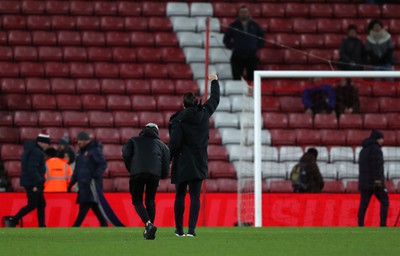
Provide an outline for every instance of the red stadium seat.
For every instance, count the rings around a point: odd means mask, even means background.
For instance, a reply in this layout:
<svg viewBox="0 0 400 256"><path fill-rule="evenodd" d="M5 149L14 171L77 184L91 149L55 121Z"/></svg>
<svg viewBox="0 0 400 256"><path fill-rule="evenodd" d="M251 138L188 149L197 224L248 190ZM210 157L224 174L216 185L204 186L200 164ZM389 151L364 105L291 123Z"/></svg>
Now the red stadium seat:
<svg viewBox="0 0 400 256"><path fill-rule="evenodd" d="M386 113L384 112L400 112L400 100L399 98L387 97L381 97L379 98L380 112Z"/></svg>
<svg viewBox="0 0 400 256"><path fill-rule="evenodd" d="M75 94L76 90L75 81L71 79L61 78L54 78L50 80L51 93L54 94L64 94L62 93L69 94Z"/></svg>
<svg viewBox="0 0 400 256"><path fill-rule="evenodd" d="M387 18L392 18L397 19L398 17L398 13L400 13L400 6L397 4L385 4L383 5L382 6L382 17Z"/></svg>
<svg viewBox="0 0 400 256"><path fill-rule="evenodd" d="M193 74L191 69L189 65L185 64L178 64L172 63L167 66L169 79L170 78L173 79L191 79L193 78Z"/></svg>
<svg viewBox="0 0 400 256"><path fill-rule="evenodd" d="M269 189L271 193L289 193L293 192L292 183L290 180L271 180L270 182Z"/></svg>
<svg viewBox="0 0 400 256"><path fill-rule="evenodd" d="M63 117L64 126L67 127L87 127L89 122L86 112L69 111L65 111L62 113Z"/></svg>
<svg viewBox="0 0 400 256"><path fill-rule="evenodd" d="M123 78L143 78L144 72L142 65L136 64L125 63L121 63L120 65L119 63L120 73L120 77Z"/></svg>
<svg viewBox="0 0 400 256"><path fill-rule="evenodd" d="M361 18L380 18L381 16L381 8L379 5L367 4L360 4L356 7L358 7L358 17Z"/></svg>
<svg viewBox="0 0 400 256"><path fill-rule="evenodd" d="M114 122L112 113L108 112L96 111L88 111L87 113L89 121L89 126L94 127L112 127L114 126Z"/></svg>
<svg viewBox="0 0 400 256"><path fill-rule="evenodd" d="M81 45L81 34L77 31L57 31L57 38L58 44L62 46L67 45Z"/></svg>
<svg viewBox="0 0 400 256"><path fill-rule="evenodd" d="M342 31L345 33L347 33L348 26L351 25L356 25L357 29L357 32L363 34L367 31L366 30L368 23L365 19L360 19L348 18L344 18L346 19L342 19Z"/></svg>
<svg viewBox="0 0 400 256"><path fill-rule="evenodd" d="M101 90L102 94L106 95L109 94L125 94L125 82L124 80L116 79L102 79L100 80Z"/></svg>
<svg viewBox="0 0 400 256"><path fill-rule="evenodd" d="M79 30L99 30L100 26L100 20L98 17L94 16L77 16L76 19L76 28Z"/></svg>
<svg viewBox="0 0 400 256"><path fill-rule="evenodd" d="M227 161L228 159L228 153L225 147L220 145L209 145L208 148L208 152L209 160L214 160Z"/></svg>
<svg viewBox="0 0 400 256"><path fill-rule="evenodd" d="M154 35L154 41L156 46L158 47L169 46L173 47L177 47L179 46L179 42L177 37L175 33L159 32L155 32Z"/></svg>
<svg viewBox="0 0 400 256"><path fill-rule="evenodd" d="M32 109L35 110L52 110L56 109L56 99L54 95L39 94L35 94L31 96L32 105Z"/></svg>
<svg viewBox="0 0 400 256"><path fill-rule="evenodd" d="M356 130L350 129L346 131L346 142L348 146L360 146L363 140L365 140L370 134L370 130Z"/></svg>
<svg viewBox="0 0 400 256"><path fill-rule="evenodd" d="M235 17L237 14L237 5L233 3L219 2L214 2L213 5L214 16L219 17L217 18L224 17Z"/></svg>
<svg viewBox="0 0 400 256"><path fill-rule="evenodd" d="M169 138L170 140L169 134L169 130L166 128L160 128L158 132L159 132L159 134L160 140L167 144L169 143Z"/></svg>
<svg viewBox="0 0 400 256"><path fill-rule="evenodd" d="M156 102L158 111L172 110L175 111L180 110L182 107L182 98L181 96L167 95L157 95L156 98Z"/></svg>
<svg viewBox="0 0 400 256"><path fill-rule="evenodd" d="M302 34L300 37L300 44L302 48L323 48L324 44L324 40L323 36L316 34Z"/></svg>
<svg viewBox="0 0 400 256"><path fill-rule="evenodd" d="M121 138L121 142L124 143L126 142L132 137L138 136L142 129L141 128L123 127L124 128L119 128L120 138Z"/></svg>
<svg viewBox="0 0 400 256"><path fill-rule="evenodd" d="M139 116L135 113L126 111L115 111L113 114L114 119L114 123L115 127L137 127L139 122L138 117Z"/></svg>
<svg viewBox="0 0 400 256"><path fill-rule="evenodd" d="M139 127L143 127L148 123L156 123L160 128L165 126L164 121L164 119L162 113L158 112L147 112L143 111L138 114L139 120Z"/></svg>
<svg viewBox="0 0 400 256"><path fill-rule="evenodd" d="M379 107L380 103L378 98L362 97L360 97L360 113L375 113L379 112Z"/></svg>
<svg viewBox="0 0 400 256"><path fill-rule="evenodd" d="M175 86L173 81L172 80L160 79L151 79L150 82L151 93L154 94L174 94L175 90Z"/></svg>
<svg viewBox="0 0 400 256"><path fill-rule="evenodd" d="M290 34L277 34L275 38L275 42L279 48L279 46L287 46L297 48L300 46L300 38L298 35Z"/></svg>
<svg viewBox="0 0 400 256"><path fill-rule="evenodd" d="M200 93L199 92L199 89L197 84L195 81L191 80L175 80L175 91L177 95L182 95L187 92L193 92L196 94Z"/></svg>
<svg viewBox="0 0 400 256"><path fill-rule="evenodd" d="M11 127L8 127L0 126L0 142L1 144L8 143L13 143L17 144L19 141L19 130ZM2 112L1 114L3 114Z"/></svg>
<svg viewBox="0 0 400 256"><path fill-rule="evenodd" d="M372 113L366 113L364 116L364 129L386 129L387 127L387 120L385 115Z"/></svg>
<svg viewBox="0 0 400 256"><path fill-rule="evenodd" d="M278 64L283 63L284 59L284 55L285 51L281 49L271 49L263 48L258 51L258 56L260 60L261 63L268 64L274 64L274 63Z"/></svg>
<svg viewBox="0 0 400 256"><path fill-rule="evenodd" d="M159 31L172 32L172 25L170 19L166 17L149 17L149 31L155 31L153 32Z"/></svg>
<svg viewBox="0 0 400 256"><path fill-rule="evenodd" d="M303 64L307 63L307 56L305 53L297 51L293 51L289 49L288 48L285 52L284 59L285 63L290 64Z"/></svg>
<svg viewBox="0 0 400 256"><path fill-rule="evenodd" d="M230 24L234 21L234 18L232 17L221 17L223 18L219 18L221 32L224 33L226 32L227 28L229 28ZM267 27L269 27L268 25Z"/></svg>
<svg viewBox="0 0 400 256"><path fill-rule="evenodd" d="M339 118L339 128L342 129L362 129L363 123L362 116L357 114L341 114Z"/></svg>
<svg viewBox="0 0 400 256"><path fill-rule="evenodd" d="M342 31L342 21L340 20L325 18L321 18L316 20L317 28L318 33L341 33Z"/></svg>
<svg viewBox="0 0 400 256"><path fill-rule="evenodd" d="M21 157L23 152L23 147L22 145L12 144L3 144L0 146L1 158L3 161L14 160L20 160Z"/></svg>
<svg viewBox="0 0 400 256"><path fill-rule="evenodd" d="M13 61L13 49L11 47L5 46L0 46L0 61Z"/></svg>
<svg viewBox="0 0 400 256"><path fill-rule="evenodd" d="M324 42L325 48L335 48L335 49L340 47L341 42L343 38L343 36L339 34L325 34L324 37Z"/></svg>
<svg viewBox="0 0 400 256"><path fill-rule="evenodd" d="M313 64L328 63L332 58L332 50L316 49L311 49L307 51L308 53L308 63Z"/></svg>
<svg viewBox="0 0 400 256"><path fill-rule="evenodd" d="M296 3L288 3L287 5L286 3L285 14L286 12L286 17L308 17L309 15L309 8L308 4Z"/></svg>
<svg viewBox="0 0 400 256"><path fill-rule="evenodd" d="M337 18L353 18L357 16L357 9L355 5L353 4L346 4L334 3L333 6L334 17Z"/></svg>
<svg viewBox="0 0 400 256"><path fill-rule="evenodd" d="M236 178L236 172L234 167L232 163L223 161L210 161L208 165L209 169L209 174L211 178Z"/></svg>
<svg viewBox="0 0 400 256"><path fill-rule="evenodd" d="M310 17L313 18L319 17L324 18L328 18L333 16L333 10L331 5L329 4L325 4L313 3L309 5L310 13Z"/></svg>
<svg viewBox="0 0 400 256"><path fill-rule="evenodd" d="M113 47L112 49L112 53L113 59L115 62L136 62L136 49L125 47Z"/></svg>
<svg viewBox="0 0 400 256"><path fill-rule="evenodd" d="M150 47L154 46L154 37L152 33L144 32L132 32L131 35L131 45L134 47L145 46Z"/></svg>
<svg viewBox="0 0 400 256"><path fill-rule="evenodd" d="M45 75L48 77L69 77L70 73L70 66L67 64L69 63L59 62L46 62L44 63L45 71Z"/></svg>
<svg viewBox="0 0 400 256"><path fill-rule="evenodd" d="M89 135L90 139L95 139L94 133L93 129L84 127L70 127L72 128L68 128L68 133L71 139L72 144L76 144L77 142L77 135L82 131L86 131Z"/></svg>
<svg viewBox="0 0 400 256"><path fill-rule="evenodd" d="M92 15L94 10L93 3L94 2L76 1L72 1L70 5L70 11L71 15Z"/></svg>
<svg viewBox="0 0 400 256"><path fill-rule="evenodd" d="M106 43L105 37L105 33L101 32L93 31L83 31L82 34L82 45L87 46L105 46L105 41Z"/></svg>
<svg viewBox="0 0 400 256"><path fill-rule="evenodd" d="M76 86L76 90L78 94L100 94L101 90L99 81L96 79L89 79L83 78L81 79L77 79L75 80Z"/></svg>
<svg viewBox="0 0 400 256"><path fill-rule="evenodd" d="M359 184L358 181L352 180L350 180L346 182L346 190L345 188L346 193L359 193L359 187L358 189Z"/></svg>
<svg viewBox="0 0 400 256"><path fill-rule="evenodd" d="M317 25L315 20L299 18L298 18L293 21L293 30L294 32L299 34L306 33L316 33L317 31Z"/></svg>
<svg viewBox="0 0 400 256"><path fill-rule="evenodd" d="M107 108L109 111L116 110L131 110L131 101L129 97L124 95L107 95L106 98L107 104Z"/></svg>
<svg viewBox="0 0 400 256"><path fill-rule="evenodd" d="M46 9L46 2L27 1L23 1L22 3L22 7L21 12L24 14L44 14Z"/></svg>
<svg viewBox="0 0 400 256"><path fill-rule="evenodd" d="M346 144L346 131L344 130L334 130L328 129L330 130L320 130L321 144L324 145L328 146L332 145L343 146Z"/></svg>
<svg viewBox="0 0 400 256"><path fill-rule="evenodd" d="M275 17L280 18L284 18L285 16L285 6L284 4L270 3L265 3L261 5L262 10L261 8L262 17L267 18ZM231 16L233 17L237 15L237 8L235 8L235 13Z"/></svg>
<svg viewBox="0 0 400 256"><path fill-rule="evenodd" d="M301 99L301 97L293 97L287 96L283 96L279 98L280 106L282 112L304 112L305 109Z"/></svg>
<svg viewBox="0 0 400 256"><path fill-rule="evenodd" d="M36 112L19 111L15 111L14 114L14 125L17 126L37 126L38 119L37 116Z"/></svg>
<svg viewBox="0 0 400 256"><path fill-rule="evenodd" d="M289 128L312 128L313 126L313 122L312 118L309 114L301 113L289 113L288 116L288 122Z"/></svg>
<svg viewBox="0 0 400 256"><path fill-rule="evenodd" d="M0 114L0 126L7 126L11 127L13 124L13 114L14 113L10 112L1 111Z"/></svg>
<svg viewBox="0 0 400 256"><path fill-rule="evenodd" d="M156 101L153 95L134 95L132 96L131 97L133 111L155 111L156 109Z"/></svg>
<svg viewBox="0 0 400 256"><path fill-rule="evenodd" d="M95 74L96 77L103 78L118 78L119 76L119 67L117 64L104 62L99 62L94 64Z"/></svg>
<svg viewBox="0 0 400 256"><path fill-rule="evenodd" d="M124 30L124 26L125 21L124 18L120 17L104 16L100 18L101 29L104 31L120 31Z"/></svg>
<svg viewBox="0 0 400 256"><path fill-rule="evenodd" d="M304 129L296 129L296 141L298 145L320 145L321 143L321 138L320 133L318 130Z"/></svg>
<svg viewBox="0 0 400 256"><path fill-rule="evenodd" d="M69 65L70 65L70 69L71 77L76 78L84 78L93 77L94 75L94 68L92 64L91 63L75 62L70 62Z"/></svg>
<svg viewBox="0 0 400 256"><path fill-rule="evenodd" d="M74 30L76 27L76 21L75 17L71 16L61 15L55 15L51 16L51 23L52 29L56 31L59 30Z"/></svg>
<svg viewBox="0 0 400 256"><path fill-rule="evenodd" d="M120 142L120 137L119 133L117 129L109 128L97 128L94 130L96 139L102 143L119 144Z"/></svg>
<svg viewBox="0 0 400 256"><path fill-rule="evenodd" d="M150 47L141 47L136 49L137 53L137 61L140 62L153 62L157 63L161 62L161 53L159 49Z"/></svg>
<svg viewBox="0 0 400 256"><path fill-rule="evenodd" d="M81 96L83 107L84 110L106 110L106 101L105 96L92 94L85 94Z"/></svg>
<svg viewBox="0 0 400 256"><path fill-rule="evenodd" d="M15 30L11 30L7 32L8 42L9 45L30 45L32 42L32 37L30 32L29 31Z"/></svg>
<svg viewBox="0 0 400 256"><path fill-rule="evenodd" d="M272 145L276 146L279 145L295 145L296 139L296 135L295 131L291 130L279 129L272 129L270 130L272 141Z"/></svg>
<svg viewBox="0 0 400 256"><path fill-rule="evenodd" d="M324 182L324 187L322 191L324 193L342 193L345 191L343 183L341 180L327 180L325 181Z"/></svg>
<svg viewBox="0 0 400 256"><path fill-rule="evenodd" d="M20 69L20 73L22 77L43 77L44 75L44 67L42 63L30 62L21 62L19 63Z"/></svg>
<svg viewBox="0 0 400 256"><path fill-rule="evenodd" d="M144 66L144 76L147 78L167 78L168 76L168 66L164 64L150 63L145 63Z"/></svg>
<svg viewBox="0 0 400 256"><path fill-rule="evenodd" d="M2 3L0 6L0 14L19 14L21 10L21 2L17 1L2 1Z"/></svg>
<svg viewBox="0 0 400 256"><path fill-rule="evenodd" d="M149 19L146 17L125 17L125 29L128 31L148 31L149 25Z"/></svg>
<svg viewBox="0 0 400 256"><path fill-rule="evenodd" d="M264 113L262 116L262 117L264 121L264 127L268 129L279 128L288 128L288 124L289 122L288 117L286 113L277 113L271 112L273 113Z"/></svg>
<svg viewBox="0 0 400 256"><path fill-rule="evenodd" d="M121 150L122 152L122 146L120 145L109 144L105 144L103 147L103 153L107 161L114 160L121 160L122 156Z"/></svg>
<svg viewBox="0 0 400 256"><path fill-rule="evenodd" d="M387 119L388 123L388 129L399 129L400 127L400 114L398 113L388 113L390 114L386 114Z"/></svg>
<svg viewBox="0 0 400 256"><path fill-rule="evenodd" d="M79 95L63 94L58 94L60 95L56 95L57 104L57 108L60 110L73 110L80 111L82 108L82 103L81 99Z"/></svg>
<svg viewBox="0 0 400 256"><path fill-rule="evenodd" d="M128 33L113 31L108 31L110 32L106 32L106 42L107 46L129 46L130 44L130 37Z"/></svg>
<svg viewBox="0 0 400 256"><path fill-rule="evenodd" d="M164 47L160 49L161 59L162 62L170 62L185 63L185 57L184 53L181 48L173 47Z"/></svg>
<svg viewBox="0 0 400 256"><path fill-rule="evenodd" d="M111 162L107 163L107 168L111 178L120 177L129 177L130 175L130 174L127 170L123 161L109 161Z"/></svg>
<svg viewBox="0 0 400 256"><path fill-rule="evenodd" d="M111 61L112 59L112 54L111 49L102 47L87 47L87 52L89 61L93 62L100 61Z"/></svg>
<svg viewBox="0 0 400 256"><path fill-rule="evenodd" d="M389 130L385 130L383 131L384 137L384 142L385 146L398 146L397 140L397 136L396 131Z"/></svg>
<svg viewBox="0 0 400 256"><path fill-rule="evenodd" d="M26 18L25 16L15 15L3 15L2 18L3 28L6 30L16 29L17 30L25 30L26 28Z"/></svg>
<svg viewBox="0 0 400 256"><path fill-rule="evenodd" d="M17 110L31 110L31 100L29 95L17 94L8 94L6 95L5 96L5 100L8 110L12 110L10 111Z"/></svg>
<svg viewBox="0 0 400 256"><path fill-rule="evenodd" d="M48 16L39 16L33 15L27 17L27 28L30 30L50 30L51 28L51 18Z"/></svg>
<svg viewBox="0 0 400 256"><path fill-rule="evenodd" d="M20 69L18 64L17 63L7 62L0 62L0 76L3 77L19 77Z"/></svg>
<svg viewBox="0 0 400 256"><path fill-rule="evenodd" d="M111 2L100 2L100 1L94 3L94 14L97 15L111 15L109 16L115 15L117 14L118 8L117 3Z"/></svg>
<svg viewBox="0 0 400 256"><path fill-rule="evenodd" d="M113 192L115 191L114 186L114 181L113 179L105 178L103 178L103 191L106 192ZM103 176L104 177L104 175L107 175L108 178L108 173L105 172Z"/></svg>
<svg viewBox="0 0 400 256"><path fill-rule="evenodd" d="M118 177L113 179L114 184L113 185L115 189L116 192L129 192L129 177Z"/></svg>
<svg viewBox="0 0 400 256"><path fill-rule="evenodd" d="M61 127L63 121L62 116L60 112L48 111L38 111L38 125L41 127Z"/></svg>
<svg viewBox="0 0 400 256"><path fill-rule="evenodd" d="M47 130L47 131L50 136L51 142L54 143L58 143L59 139L66 135L68 135L68 130L66 128L54 127L49 127L45 129Z"/></svg>
<svg viewBox="0 0 400 256"><path fill-rule="evenodd" d="M133 79L124 80L126 81L126 90L127 94L131 95L134 94L150 94L150 85L149 80Z"/></svg>
<svg viewBox="0 0 400 256"><path fill-rule="evenodd" d="M26 91L28 94L35 93L42 93L46 94L50 93L50 84L49 80L45 79L37 78L27 78L26 81Z"/></svg>
<svg viewBox="0 0 400 256"><path fill-rule="evenodd" d="M87 59L87 53L86 48L82 47L66 46L68 47L63 47L63 52L64 60L67 61L86 61Z"/></svg>
<svg viewBox="0 0 400 256"><path fill-rule="evenodd" d="M63 57L62 49L57 47L41 46L39 47L38 48L38 57L39 61L62 61Z"/></svg>
<svg viewBox="0 0 400 256"><path fill-rule="evenodd" d="M4 163L4 169L6 173L8 178L19 177L20 177L21 173L21 161L8 161Z"/></svg>
<svg viewBox="0 0 400 256"><path fill-rule="evenodd" d="M166 3L164 2L142 2L142 15L145 16L161 16L165 17L166 15Z"/></svg>
<svg viewBox="0 0 400 256"><path fill-rule="evenodd" d="M133 2L123 1L122 2L118 2L118 13L123 16L140 16L142 8L141 7L141 3L137 2Z"/></svg>
<svg viewBox="0 0 400 256"><path fill-rule="evenodd" d="M396 95L396 86L393 84L384 84L382 85L378 83L377 83L372 86L372 90L373 96L377 97L386 96L391 96Z"/></svg>
<svg viewBox="0 0 400 256"><path fill-rule="evenodd" d="M12 93L22 93L22 94L26 92L25 80L24 79L14 78L3 78L1 82L0 90L5 94Z"/></svg>
<svg viewBox="0 0 400 256"><path fill-rule="evenodd" d="M218 130L216 129L210 129L209 136L209 143L212 144L216 144L220 145L221 143L221 136Z"/></svg>
<svg viewBox="0 0 400 256"><path fill-rule="evenodd" d="M203 185L203 190L204 192L204 188L206 192L211 193L215 193L219 191L218 180L216 179L208 179L202 183ZM226 185L226 182L224 182L224 185ZM229 191L225 191L223 192L227 192Z"/></svg>
<svg viewBox="0 0 400 256"><path fill-rule="evenodd" d="M293 25L292 20L279 18L271 18L269 21L269 25L268 25L270 32L282 32L291 33L292 31Z"/></svg>
<svg viewBox="0 0 400 256"><path fill-rule="evenodd" d="M238 181L235 179L231 179L221 178L216 180L218 187L218 191L224 193L236 193L238 188ZM208 181L206 181L206 187L207 189L207 185Z"/></svg>
<svg viewBox="0 0 400 256"><path fill-rule="evenodd" d="M69 14L70 8L70 4L69 2L51 1L47 1L46 4L46 12L49 14Z"/></svg>
<svg viewBox="0 0 400 256"><path fill-rule="evenodd" d="M22 143L24 143L29 140L35 140L40 132L41 130L40 128L32 127L23 127L21 128L20 129L20 139Z"/></svg>
<svg viewBox="0 0 400 256"><path fill-rule="evenodd" d="M332 114L316 114L314 117L314 128L317 129L337 129L338 125L338 121L337 120L336 115Z"/></svg>

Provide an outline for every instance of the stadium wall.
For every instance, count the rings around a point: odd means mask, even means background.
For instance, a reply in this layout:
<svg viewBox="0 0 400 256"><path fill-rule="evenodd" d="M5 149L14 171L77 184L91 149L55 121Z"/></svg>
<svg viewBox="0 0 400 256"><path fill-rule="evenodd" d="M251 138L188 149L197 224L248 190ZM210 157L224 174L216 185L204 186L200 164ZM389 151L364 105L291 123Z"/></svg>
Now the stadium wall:
<svg viewBox="0 0 400 256"><path fill-rule="evenodd" d="M279 194L269 193L263 195L263 226L356 226L359 194ZM237 219L237 193L217 193L206 195L206 226L233 226ZM46 213L46 223L48 227L71 227L78 213L78 206L75 202L77 194L59 193L45 193L47 202ZM131 203L130 193L105 193L106 197L115 212L125 225L139 228L142 224ZM173 211L174 199L174 193L159 193L156 199L157 209L155 225L169 227L174 226L174 215ZM0 193L0 216L15 214L20 208L26 204L26 198L25 193ZM379 202L373 197L366 218L366 226L377 226L379 222ZM400 208L400 194L391 194L390 199L390 206L388 220L388 225L393 226ZM24 227L37 227L36 212L32 212L24 218ZM82 226L88 227L99 226L98 222L94 214L90 211ZM185 214L185 223L187 223L188 214ZM203 219L200 212L199 220Z"/></svg>

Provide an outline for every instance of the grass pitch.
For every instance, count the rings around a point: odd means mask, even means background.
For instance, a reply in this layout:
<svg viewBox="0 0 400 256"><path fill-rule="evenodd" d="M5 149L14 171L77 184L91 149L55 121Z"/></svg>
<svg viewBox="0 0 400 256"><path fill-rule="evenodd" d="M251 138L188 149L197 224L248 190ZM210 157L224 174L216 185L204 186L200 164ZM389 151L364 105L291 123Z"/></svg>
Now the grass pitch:
<svg viewBox="0 0 400 256"><path fill-rule="evenodd" d="M44 229L32 228L0 229L0 255L16 255L47 255L51 256L66 255L70 256L83 255L107 256L122 255L155 255L159 256L168 255L202 256L209 255L227 256L232 255L244 255L248 256L259 255L269 256L273 255L326 256L368 255L381 256L400 255L400 228L394 228L203 228L199 227L197 231L198 237L175 237L173 228L159 228L154 241L142 239L143 228L48 228Z"/></svg>

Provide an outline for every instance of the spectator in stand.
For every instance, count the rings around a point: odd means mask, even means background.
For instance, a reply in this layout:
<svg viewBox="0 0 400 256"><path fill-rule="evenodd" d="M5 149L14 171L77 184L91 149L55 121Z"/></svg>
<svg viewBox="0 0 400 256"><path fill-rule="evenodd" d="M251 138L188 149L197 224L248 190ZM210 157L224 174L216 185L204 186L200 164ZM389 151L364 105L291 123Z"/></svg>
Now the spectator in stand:
<svg viewBox="0 0 400 256"><path fill-rule="evenodd" d="M304 90L302 94L302 99L305 109L305 113L312 115L312 116L318 113L331 113L335 108L335 95L331 85L329 84L321 84L320 78L311 78L310 81L310 85L315 87Z"/></svg>
<svg viewBox="0 0 400 256"><path fill-rule="evenodd" d="M360 109L360 103L358 90L354 85L353 87L352 80L350 79L342 79L339 85L334 89L336 101L336 113L338 117L342 114L352 114L359 113Z"/></svg>
<svg viewBox="0 0 400 256"><path fill-rule="evenodd" d="M71 146L70 145L70 137L68 136L64 136L58 141L57 150L57 157L67 159L69 165L73 164L75 161L75 153Z"/></svg>
<svg viewBox="0 0 400 256"><path fill-rule="evenodd" d="M321 192L324 186L324 182L318 166L316 162L317 161L318 153L317 149L313 148L309 148L305 154L300 158L299 163L294 166L290 174L290 178L292 182L293 190L294 192L307 193L316 193Z"/></svg>
<svg viewBox="0 0 400 256"><path fill-rule="evenodd" d="M395 62L395 58L393 52L394 47L392 42L391 35L385 30L381 21L377 20L372 20L368 26L368 34L365 45L368 58L370 65L374 66L374 70L392 70Z"/></svg>
<svg viewBox="0 0 400 256"><path fill-rule="evenodd" d="M261 28L251 17L247 6L243 5L238 9L238 17L229 27L226 31L223 40L226 47L232 51L231 62L232 74L234 80L240 80L244 69L246 69L247 79L249 81L253 81L254 70L257 70L258 58L256 54L259 49L263 47L264 43L264 34Z"/></svg>
<svg viewBox="0 0 400 256"><path fill-rule="evenodd" d="M57 150L51 147L45 150L46 158L47 158L46 163L47 168L45 176L46 178L44 192L67 192L69 182L72 175L72 170L68 163L66 159L57 157Z"/></svg>
<svg viewBox="0 0 400 256"><path fill-rule="evenodd" d="M347 32L347 36L342 39L340 47L340 57L339 62L340 60L339 68L342 70L363 70L364 68L363 66L365 62L365 48L363 43L357 36L357 27L354 25L349 25Z"/></svg>
<svg viewBox="0 0 400 256"><path fill-rule="evenodd" d="M359 155L359 189L361 197L360 198L360 204L358 212L358 226L364 226L365 213L366 213L370 200L373 195L380 201L380 226L385 227L387 224L387 219L389 204L389 199L387 190L385 186L384 167L384 161L381 147L384 141L382 132L373 129L370 136L362 142L362 149Z"/></svg>
<svg viewBox="0 0 400 256"><path fill-rule="evenodd" d="M46 203L44 195L45 172L46 170L45 159L45 155L43 151L47 149L50 143L50 136L44 131L37 136L36 142L35 140L27 141L24 145L24 151L21 160L21 168L22 170L19 184L25 188L28 201L27 205L20 209L18 213L14 216L7 217L5 220L9 227L15 227L23 217L37 208L37 218L39 227L46 227L45 222L45 209Z"/></svg>

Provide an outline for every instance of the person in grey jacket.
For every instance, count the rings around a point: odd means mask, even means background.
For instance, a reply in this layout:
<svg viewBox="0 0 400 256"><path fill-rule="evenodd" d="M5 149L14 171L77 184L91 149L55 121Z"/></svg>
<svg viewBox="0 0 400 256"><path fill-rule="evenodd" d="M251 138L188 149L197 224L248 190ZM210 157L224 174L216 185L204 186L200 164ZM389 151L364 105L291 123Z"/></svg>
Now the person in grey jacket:
<svg viewBox="0 0 400 256"><path fill-rule="evenodd" d="M155 198L160 178L167 178L170 159L170 154L168 146L160 140L158 133L158 126L153 123L148 123L142 130L139 135L128 140L124 145L122 151L124 163L130 175L130 192L132 196L132 202L136 211L145 225L144 238L151 240L155 239L155 235L157 228L154 224L156 208L155 203ZM145 202L146 208L143 204L143 196L145 188Z"/></svg>

